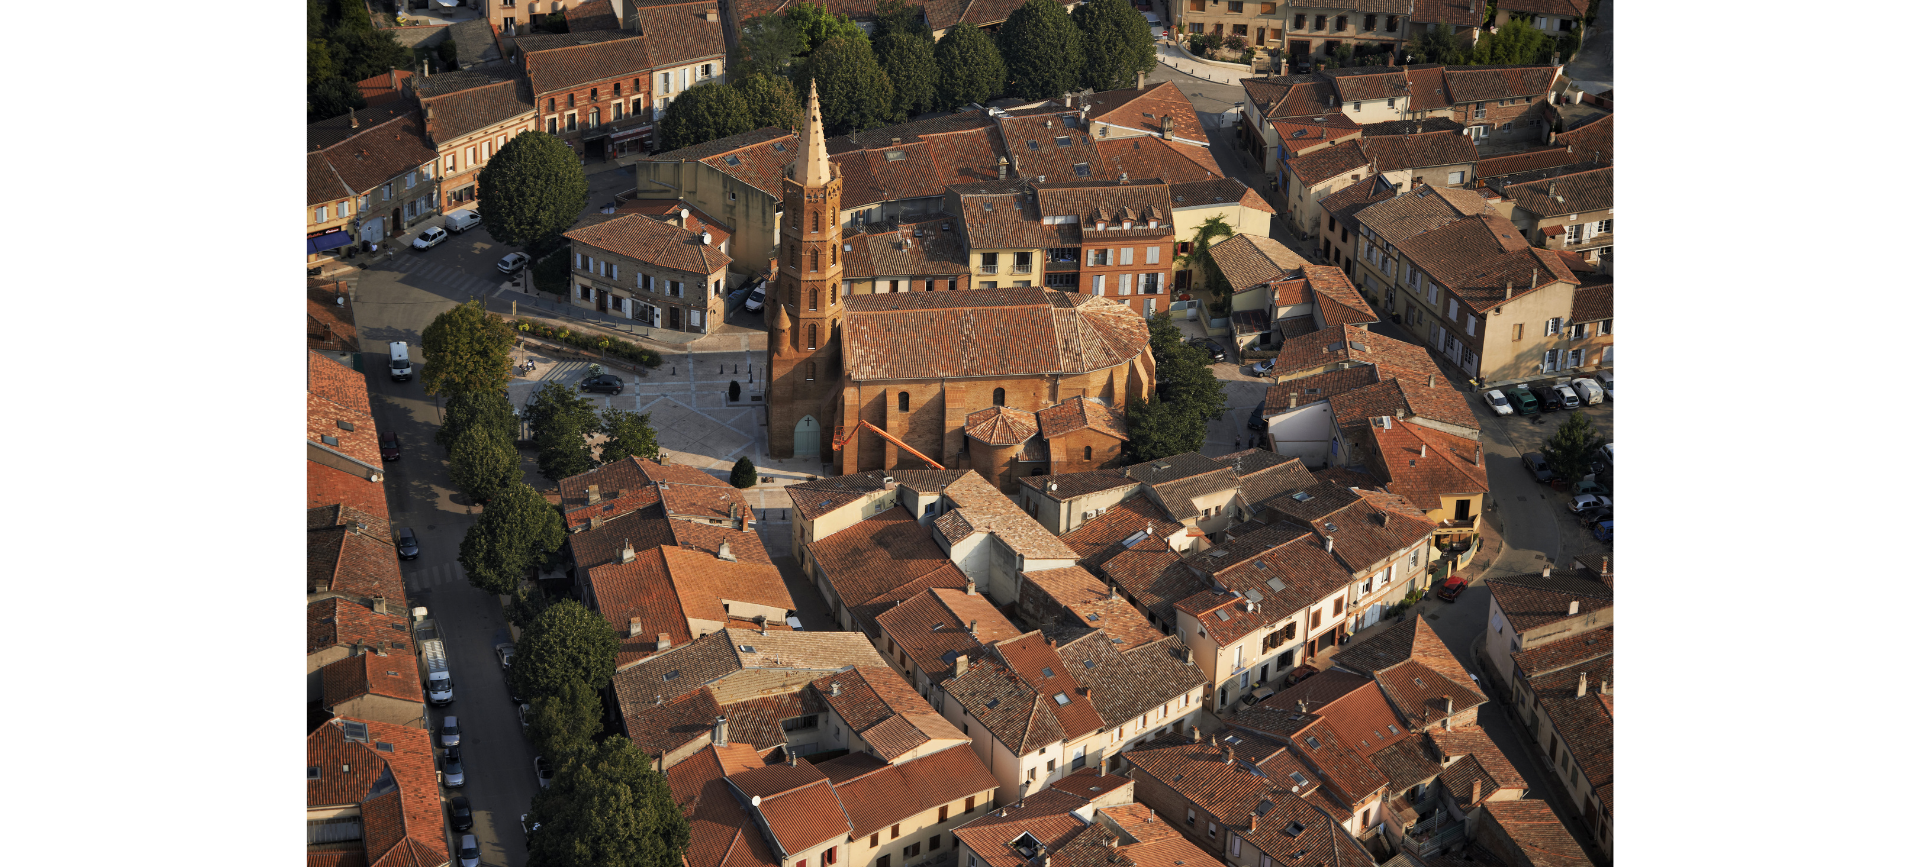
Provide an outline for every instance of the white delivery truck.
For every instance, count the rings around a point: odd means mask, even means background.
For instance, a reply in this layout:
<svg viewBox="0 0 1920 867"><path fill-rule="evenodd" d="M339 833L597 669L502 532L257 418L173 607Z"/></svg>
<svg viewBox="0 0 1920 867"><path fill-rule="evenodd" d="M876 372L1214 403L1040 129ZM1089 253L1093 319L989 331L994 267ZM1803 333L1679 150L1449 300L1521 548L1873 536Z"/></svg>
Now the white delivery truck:
<svg viewBox="0 0 1920 867"><path fill-rule="evenodd" d="M454 234L460 234L476 226L480 225L481 221L476 210L471 209L451 212L447 214L444 223L446 230Z"/></svg>
<svg viewBox="0 0 1920 867"><path fill-rule="evenodd" d="M409 381L414 373L408 353L408 348L406 342L390 342L390 374L393 381L402 382Z"/></svg>
<svg viewBox="0 0 1920 867"><path fill-rule="evenodd" d="M428 609L420 607L412 609L415 642L419 650L428 702L435 706L450 705L454 700L453 684L443 641L435 623L428 615Z"/></svg>

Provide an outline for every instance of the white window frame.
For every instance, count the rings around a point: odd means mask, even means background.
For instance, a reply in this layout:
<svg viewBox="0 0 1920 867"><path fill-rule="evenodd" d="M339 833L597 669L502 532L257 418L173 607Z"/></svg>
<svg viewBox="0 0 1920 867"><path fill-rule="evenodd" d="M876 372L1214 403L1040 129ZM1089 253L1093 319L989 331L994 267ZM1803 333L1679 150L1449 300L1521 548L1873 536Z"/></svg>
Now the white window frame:
<svg viewBox="0 0 1920 867"><path fill-rule="evenodd" d="M1545 327L1545 333L1548 335L1559 335L1561 330L1561 317L1554 317L1547 320Z"/></svg>
<svg viewBox="0 0 1920 867"><path fill-rule="evenodd" d="M1464 183L1465 171L1448 172L1447 182L1450 186Z"/></svg>
<svg viewBox="0 0 1920 867"><path fill-rule="evenodd" d="M1144 264L1159 264L1161 248L1158 245L1146 247L1145 254Z"/></svg>
<svg viewBox="0 0 1920 867"><path fill-rule="evenodd" d="M1585 360L1585 350L1581 348L1577 348L1568 351L1568 366L1572 368L1580 368Z"/></svg>

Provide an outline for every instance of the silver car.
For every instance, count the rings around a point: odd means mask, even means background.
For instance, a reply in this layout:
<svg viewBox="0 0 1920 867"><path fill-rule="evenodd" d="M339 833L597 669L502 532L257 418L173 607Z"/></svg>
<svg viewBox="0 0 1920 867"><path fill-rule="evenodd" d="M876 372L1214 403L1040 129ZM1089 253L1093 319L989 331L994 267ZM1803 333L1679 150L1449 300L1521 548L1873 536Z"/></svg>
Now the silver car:
<svg viewBox="0 0 1920 867"><path fill-rule="evenodd" d="M465 834L461 836L457 854L460 867L478 867L480 860L476 835Z"/></svg>
<svg viewBox="0 0 1920 867"><path fill-rule="evenodd" d="M430 226L422 232L420 236L412 241L412 247L417 251L423 251L431 248L443 242L449 237L447 232L442 228L437 226Z"/></svg>
<svg viewBox="0 0 1920 867"><path fill-rule="evenodd" d="M459 788L465 785L463 764L459 747L450 747L446 749L442 765L442 772L445 786L449 788Z"/></svg>
<svg viewBox="0 0 1920 867"><path fill-rule="evenodd" d="M1484 396L1485 401L1497 415L1502 416L1513 415L1514 409L1510 403L1499 389L1493 389L1486 392Z"/></svg>

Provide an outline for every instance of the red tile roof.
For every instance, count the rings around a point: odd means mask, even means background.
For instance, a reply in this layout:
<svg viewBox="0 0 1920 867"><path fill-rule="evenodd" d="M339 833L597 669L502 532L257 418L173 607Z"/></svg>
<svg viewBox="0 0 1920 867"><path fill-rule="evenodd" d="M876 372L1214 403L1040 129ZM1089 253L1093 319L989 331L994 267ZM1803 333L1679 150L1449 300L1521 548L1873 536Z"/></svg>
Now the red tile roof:
<svg viewBox="0 0 1920 867"><path fill-rule="evenodd" d="M608 622L620 639L617 666L624 667L656 653L658 636L665 633L671 647L693 640L661 548L640 552L632 562L601 565L587 570L586 581L596 609Z"/></svg>
<svg viewBox="0 0 1920 867"><path fill-rule="evenodd" d="M1102 123L1144 131L1159 132L1170 117L1172 136L1205 143L1208 138L1188 97L1171 82L1160 82L1143 89L1126 89L1094 93L1084 99L1088 109L1088 128L1097 130Z"/></svg>
<svg viewBox="0 0 1920 867"><path fill-rule="evenodd" d="M1584 159L1598 159L1611 161L1613 157L1613 137L1614 115L1609 113L1604 116L1587 124L1556 136L1556 144L1563 144L1572 148L1573 153Z"/></svg>
<svg viewBox="0 0 1920 867"><path fill-rule="evenodd" d="M373 645L397 656L411 656L414 652L411 633L404 600L390 600L389 614L375 614L369 605L348 599L333 597L311 603L307 608L308 628L307 653L311 654L333 647L351 647L358 644Z"/></svg>
<svg viewBox="0 0 1920 867"><path fill-rule="evenodd" d="M1032 860L1013 848L1010 842L1023 834L1030 835L1051 853L1057 853L1066 842L1085 832L1089 825L1071 812L1086 804L1086 799L1050 787L1030 795L1019 802L993 811L954 830L952 835L988 867L1029 867Z"/></svg>
<svg viewBox="0 0 1920 867"><path fill-rule="evenodd" d="M836 779L834 789L848 818L856 838L863 837L910 817L972 796L991 795L997 783L969 744L961 743L912 760L878 769L844 781Z"/></svg>
<svg viewBox="0 0 1920 867"><path fill-rule="evenodd" d="M649 37L622 31L592 31L560 35L531 34L515 37L516 46L523 55L523 67L536 95L540 97L604 81L650 77L655 64L649 51Z"/></svg>
<svg viewBox="0 0 1920 867"><path fill-rule="evenodd" d="M1470 674L1423 618L1414 618L1342 650L1335 659L1338 666L1371 675L1408 724L1422 729L1448 715L1447 708L1450 700L1455 714L1486 702L1486 697Z"/></svg>
<svg viewBox="0 0 1920 867"><path fill-rule="evenodd" d="M423 693L417 658L409 654L373 652L341 659L322 668L322 708L332 709L344 702L367 695L373 695L417 703L422 702Z"/></svg>
<svg viewBox="0 0 1920 867"><path fill-rule="evenodd" d="M1077 396L1035 414L1043 438L1048 439L1089 428L1123 440L1127 439L1125 419L1124 414L1095 399Z"/></svg>
<svg viewBox="0 0 1920 867"><path fill-rule="evenodd" d="M1551 145L1546 147L1513 153L1483 156L1475 166L1476 175L1481 178L1494 178L1517 173L1573 165L1586 159L1587 155L1576 155L1571 147L1564 145Z"/></svg>
<svg viewBox="0 0 1920 867"><path fill-rule="evenodd" d="M1414 0L1412 21L1416 23L1438 23L1456 26L1479 27L1485 22L1485 9L1484 0Z"/></svg>
<svg viewBox="0 0 1920 867"><path fill-rule="evenodd" d="M1072 618L1068 624L1101 631L1105 640L1117 640L1116 648L1125 651L1162 639L1165 634L1151 625L1143 615L1119 594L1118 590L1077 565L1058 569L1021 573L1022 577Z"/></svg>
<svg viewBox="0 0 1920 867"><path fill-rule="evenodd" d="M1225 176L1210 150L1204 147L1153 136L1135 136L1119 139L1101 139L1094 142L1097 161L1093 169L1094 176L1116 181L1123 173L1132 182L1155 179L1171 184L1214 180ZM1035 174L1026 170L1023 163L1023 174Z"/></svg>
<svg viewBox="0 0 1920 867"><path fill-rule="evenodd" d="M712 0L701 0L693 3L652 3L631 7L629 13L649 40L649 52L652 65L658 69L688 64L701 60L722 58L726 52L722 21L717 17L712 21L705 20L704 12L717 6Z"/></svg>
<svg viewBox="0 0 1920 867"><path fill-rule="evenodd" d="M338 504L349 506L384 521L389 517L383 484L309 460L306 465L307 507L313 507Z"/></svg>
<svg viewBox="0 0 1920 867"><path fill-rule="evenodd" d="M1509 862L1530 867L1591 867L1592 861L1545 801L1526 799L1520 800L1489 802L1482 805L1490 836L1496 833L1512 843L1512 849L1496 838L1487 847L1498 854L1506 855Z"/></svg>
<svg viewBox="0 0 1920 867"><path fill-rule="evenodd" d="M904 507L896 506L828 536L808 543L813 559L843 605L851 608L890 590L914 581L951 564L945 552L934 543L928 531Z"/></svg>
<svg viewBox="0 0 1920 867"><path fill-rule="evenodd" d="M362 809L365 864L446 864L449 857L437 775L436 755L428 730L381 722L336 718L325 723L307 736L307 806L312 808L360 805ZM345 730L348 723L366 727L366 741L348 741Z"/></svg>
<svg viewBox="0 0 1920 867"><path fill-rule="evenodd" d="M1386 490L1405 497L1417 507L1429 511L1446 507L1446 497L1463 497L1490 492L1486 467L1482 447L1480 443L1422 425L1410 423L1397 423L1389 430L1365 423L1365 434L1371 445L1371 454L1380 455L1380 465L1374 468L1383 477Z"/></svg>
<svg viewBox="0 0 1920 867"><path fill-rule="evenodd" d="M375 467L382 466L375 423L370 413L370 404L365 376L334 359L309 349L307 355L307 439L329 449Z"/></svg>
<svg viewBox="0 0 1920 867"><path fill-rule="evenodd" d="M1311 187L1346 174L1371 175L1368 156L1358 141L1348 140L1290 160L1286 164L1299 182Z"/></svg>
<svg viewBox="0 0 1920 867"><path fill-rule="evenodd" d="M759 763L751 747L736 743L725 747L707 747L668 769L666 775L675 800L689 820L691 839L684 853L685 867L778 867L780 860L773 855L763 836L732 793L726 781L726 773L744 771Z"/></svg>
<svg viewBox="0 0 1920 867"><path fill-rule="evenodd" d="M876 616L875 620L897 646L935 682L941 681L951 672L958 654L978 659L984 651L983 643L1019 635L1019 631L983 594L932 588Z"/></svg>
<svg viewBox="0 0 1920 867"><path fill-rule="evenodd" d="M563 236L578 243L649 264L704 276L711 275L726 268L733 261L715 245L702 242L700 235L643 215L633 214L591 214Z"/></svg>
<svg viewBox="0 0 1920 867"><path fill-rule="evenodd" d="M393 543L387 539L374 537L354 526L338 526L308 531L307 543L308 593L333 593L360 599L383 597L393 604L404 606L406 595Z"/></svg>
<svg viewBox="0 0 1920 867"><path fill-rule="evenodd" d="M1002 406L996 406L976 411L966 416L964 429L967 434L987 445L1000 446L1016 445L1030 439L1040 431L1033 412Z"/></svg>
<svg viewBox="0 0 1920 867"><path fill-rule="evenodd" d="M1455 132L1431 132L1411 135L1374 136L1364 142L1365 153L1375 160L1374 169L1381 172L1476 163L1479 157L1472 138ZM1433 177L1430 182L1436 185L1445 181L1444 177Z"/></svg>
<svg viewBox="0 0 1920 867"><path fill-rule="evenodd" d="M1137 312L1104 298L1031 288L944 293L899 293L849 296L844 324L848 374L855 380L921 379L969 376L1091 372L1130 362L1146 350L1146 325ZM898 340L897 334L920 335L913 341Z"/></svg>
<svg viewBox="0 0 1920 867"><path fill-rule="evenodd" d="M1290 373L1302 373L1347 362L1379 365L1383 375L1424 377L1430 374L1440 376L1439 368L1424 348L1373 332L1360 325L1349 324L1328 327L1284 341L1275 368L1283 378Z"/></svg>

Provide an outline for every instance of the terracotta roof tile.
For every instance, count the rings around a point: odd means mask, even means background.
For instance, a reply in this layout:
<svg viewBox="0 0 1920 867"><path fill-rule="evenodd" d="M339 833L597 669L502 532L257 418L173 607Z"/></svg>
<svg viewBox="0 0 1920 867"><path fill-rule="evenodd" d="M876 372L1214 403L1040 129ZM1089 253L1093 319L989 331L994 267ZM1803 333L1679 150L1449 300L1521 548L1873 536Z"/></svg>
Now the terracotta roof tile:
<svg viewBox="0 0 1920 867"><path fill-rule="evenodd" d="M1416 23L1436 23L1475 27L1481 26L1485 19L1484 0L1414 0L1412 21Z"/></svg>
<svg viewBox="0 0 1920 867"><path fill-rule="evenodd" d="M821 478L788 486L787 490L796 510L805 518L812 519L886 489L886 479L891 478L896 484L921 493L936 493L965 474L967 470L877 470L863 473Z"/></svg>
<svg viewBox="0 0 1920 867"><path fill-rule="evenodd" d="M393 604L404 606L406 595L393 543L385 538L376 538L354 526L340 526L308 531L307 540L308 593L333 593L358 598L383 597Z"/></svg>
<svg viewBox="0 0 1920 867"><path fill-rule="evenodd" d="M1471 191L1445 187L1418 185L1408 191L1363 208L1354 214L1354 219L1374 233L1378 240L1397 245L1426 232L1453 224L1467 217L1495 213L1492 205L1483 197Z"/></svg>
<svg viewBox="0 0 1920 867"><path fill-rule="evenodd" d="M1613 114L1609 113L1600 118L1556 136L1555 142L1572 148L1573 153L1583 158L1609 161L1613 160Z"/></svg>
<svg viewBox="0 0 1920 867"><path fill-rule="evenodd" d="M1504 185L1500 190L1503 195L1513 200L1516 206L1541 216L1555 216L1573 213L1590 213L1613 208L1613 168L1606 167L1563 175L1552 178Z"/></svg>
<svg viewBox="0 0 1920 867"><path fill-rule="evenodd" d="M1609 653L1529 680L1535 700L1572 757L1574 763L1595 788L1610 785L1613 780L1613 655ZM1585 695L1577 695L1583 674L1586 680Z"/></svg>
<svg viewBox="0 0 1920 867"><path fill-rule="evenodd" d="M1240 233L1212 245L1210 252L1222 274L1236 291L1241 291L1298 275L1307 262L1283 244L1270 238L1254 234Z"/></svg>
<svg viewBox="0 0 1920 867"><path fill-rule="evenodd" d="M1133 486L1139 484L1118 469L1099 469L1084 472L1022 477L1019 480L1023 488L1032 488L1035 493L1055 501L1062 501L1087 494Z"/></svg>
<svg viewBox="0 0 1920 867"><path fill-rule="evenodd" d="M965 246L958 232L952 230L955 219L947 214L936 214L932 218L899 223L897 227L886 224L872 224L865 232L842 235L846 246L850 248L843 257L843 277L856 280L869 278L958 277L970 274ZM924 288L916 283L912 289Z"/></svg>
<svg viewBox="0 0 1920 867"><path fill-rule="evenodd" d="M1118 587L1112 587L1078 565L1064 568L1021 573L1025 581L1038 590L1055 606L1070 615L1068 626L1102 631L1108 641L1118 641L1117 648L1126 651L1164 638L1164 633L1152 626L1142 614L1117 593Z"/></svg>
<svg viewBox="0 0 1920 867"><path fill-rule="evenodd" d="M1486 583L1502 615L1514 630L1524 632L1573 617L1587 616L1613 605L1613 592L1610 585L1578 575L1568 577L1564 572L1557 576L1521 575L1486 579ZM1575 602L1579 602L1577 614L1568 614L1569 606Z"/></svg>
<svg viewBox="0 0 1920 867"><path fill-rule="evenodd" d="M1446 68L1444 75L1447 91L1454 104L1513 98L1537 98L1547 93L1558 71L1558 66L1454 66Z"/></svg>
<svg viewBox="0 0 1920 867"><path fill-rule="evenodd" d="M1447 715L1447 702L1450 698L1456 713L1485 702L1486 697L1472 677L1422 617L1396 625L1358 644L1347 647L1336 658L1336 665L1372 675L1404 719L1421 728Z"/></svg>
<svg viewBox="0 0 1920 867"><path fill-rule="evenodd" d="M1116 181L1124 174L1132 182L1154 179L1170 184L1203 183L1225 178L1224 173L1208 148L1153 136L1133 136L1119 139L1109 138L1094 141L1096 161L1092 169L1092 176ZM1240 196L1233 196L1226 201L1238 201Z"/></svg>
<svg viewBox="0 0 1920 867"><path fill-rule="evenodd" d="M1310 187L1349 173L1372 175L1368 155L1357 141L1349 140L1290 160L1287 165L1300 182Z"/></svg>
<svg viewBox="0 0 1920 867"><path fill-rule="evenodd" d="M1283 342L1275 368L1283 376L1289 373L1310 371L1344 362L1351 362L1380 365L1383 373L1429 375L1439 375L1440 371L1424 348L1370 331L1359 325L1350 324L1329 327Z"/></svg>
<svg viewBox="0 0 1920 867"><path fill-rule="evenodd" d="M1049 853L1057 853L1062 845L1086 831L1091 826L1073 814L1072 810L1085 804L1086 800L1050 787L1028 796L1017 805L1008 805L955 829L952 835L988 867L1027 867L1032 861L1012 846L1010 842L1024 833L1046 847Z"/></svg>
<svg viewBox="0 0 1920 867"><path fill-rule="evenodd" d="M904 507L896 506L826 537L808 543L813 558L825 579L846 606L858 605L887 591L918 579L951 564L944 551L933 542L928 531Z"/></svg>
<svg viewBox="0 0 1920 867"><path fill-rule="evenodd" d="M1566 639L1536 646L1512 655L1514 667L1525 677L1541 677L1568 667L1611 654L1613 649L1613 626L1581 633Z"/></svg>
<svg viewBox="0 0 1920 867"><path fill-rule="evenodd" d="M950 293L897 293L849 296L844 325L848 373L854 380L935 378L1040 373L1081 373L1129 363L1146 349L1146 325L1131 309L1094 296L1070 295L1042 289L1003 289ZM900 340L903 334L918 335L912 340Z"/></svg>
<svg viewBox="0 0 1920 867"><path fill-rule="evenodd" d="M1520 800L1489 802L1482 805L1487 821L1519 849L1512 854L1525 859L1526 867L1591 867L1592 861L1545 801L1525 799ZM1497 843L1492 847L1498 852L1512 851Z"/></svg>
<svg viewBox="0 0 1920 867"><path fill-rule="evenodd" d="M835 790L848 817L856 838L867 835L912 816L997 788L997 783L968 744L957 744L910 761L886 767L834 785Z"/></svg>
<svg viewBox="0 0 1920 867"><path fill-rule="evenodd" d="M1094 399L1077 396L1035 414L1042 438L1048 439L1089 428L1123 440L1127 439L1125 419L1123 414Z"/></svg>
<svg viewBox="0 0 1920 867"><path fill-rule="evenodd" d="M724 57L726 53L722 22L717 18L711 22L704 20L704 11L715 6L710 2L645 5L630 10L630 17L638 22L649 41L649 51L653 66L659 68L689 64L697 61Z"/></svg>
<svg viewBox="0 0 1920 867"><path fill-rule="evenodd" d="M408 858L427 858L420 864L444 864L449 857L437 775L436 754L428 730L375 721L334 718L307 735L307 803L310 808L357 805L362 808L364 863L377 864L390 856L397 856L395 863L406 863ZM347 725L365 728L365 741L347 741Z"/></svg>
<svg viewBox="0 0 1920 867"><path fill-rule="evenodd" d="M560 35L530 34L515 37L515 46L523 56L522 65L537 97L560 92L600 81L650 76L655 64L649 51L650 41L648 37L622 31L593 31Z"/></svg>
<svg viewBox="0 0 1920 867"><path fill-rule="evenodd" d="M733 260L716 246L703 243L698 234L639 214L592 215L563 235L570 240L649 264L704 276L725 269Z"/></svg>
<svg viewBox="0 0 1920 867"><path fill-rule="evenodd" d="M1331 124L1334 116L1345 116L1339 111L1336 89L1331 81L1318 75L1291 75L1269 80L1253 78L1243 79L1242 84L1250 102L1267 118L1311 118L1315 116L1326 116Z"/></svg>
<svg viewBox="0 0 1920 867"><path fill-rule="evenodd" d="M1132 632L1142 633L1137 639L1113 642L1121 633L1108 627L1095 630L1060 644L1056 652L1080 683L1092 690L1091 698L1106 728L1117 729L1130 720L1149 716L1154 709L1171 703L1177 709L1179 697L1207 684L1204 673L1193 663L1181 661L1182 643L1177 636L1161 635L1141 619Z"/></svg>
<svg viewBox="0 0 1920 867"><path fill-rule="evenodd" d="M367 644L381 648L395 655L412 656L414 649L404 599L390 601L389 614L374 614L369 605L345 598L333 597L311 603L307 608L308 624L307 653L312 654L331 647L351 647L357 644Z"/></svg>
<svg viewBox="0 0 1920 867"><path fill-rule="evenodd" d="M1163 119L1171 117L1171 131L1175 137L1206 143L1208 139L1189 98L1169 81L1149 85L1146 89L1127 89L1098 92L1085 98L1089 126L1096 130L1101 123L1145 131L1160 132Z"/></svg>
<svg viewBox="0 0 1920 867"><path fill-rule="evenodd" d="M1376 469L1385 477L1384 487L1391 492L1405 497L1414 505L1425 510L1441 509L1446 505L1444 497L1457 497L1489 492L1490 488L1485 465L1475 461L1484 459L1480 443L1421 425L1407 423L1387 429L1366 425L1366 434L1372 444L1373 453L1380 455L1381 463Z"/></svg>
<svg viewBox="0 0 1920 867"><path fill-rule="evenodd" d="M422 703L423 692L417 659L411 654L381 653L365 653L339 660L322 668L322 708L332 709L346 701L368 695L373 695L417 703Z"/></svg>
<svg viewBox="0 0 1920 867"><path fill-rule="evenodd" d="M1337 92L1343 102L1364 101L1404 97L1409 93L1408 84L1404 69L1396 67L1366 67L1362 68L1327 69L1321 73L1333 81Z"/></svg>
<svg viewBox="0 0 1920 867"><path fill-rule="evenodd" d="M1585 155L1576 155L1569 146L1561 145L1551 146L1513 153L1483 156L1474 168L1479 178L1496 178L1517 173L1573 165L1583 160Z"/></svg>
<svg viewBox="0 0 1920 867"><path fill-rule="evenodd" d="M1430 132L1410 135L1375 136L1367 138L1363 146L1366 154L1375 160L1374 168L1380 172L1474 163L1480 158L1472 138L1455 132ZM1434 178L1435 186L1446 178Z"/></svg>
<svg viewBox="0 0 1920 867"><path fill-rule="evenodd" d="M1091 569L1098 567L1128 548L1125 542L1153 525L1153 537L1160 539L1186 535L1186 529L1151 497L1142 492L1136 492L1126 497L1103 514L1077 527L1060 538L1081 556L1081 565ZM1135 480L1122 476L1127 484L1139 484Z"/></svg>
<svg viewBox="0 0 1920 867"><path fill-rule="evenodd" d="M309 205L339 200L374 190L396 177L437 162L437 152L424 137L418 112L406 111L406 103L396 102L387 106L366 109L309 125L308 173L307 192Z"/></svg>
<svg viewBox="0 0 1920 867"><path fill-rule="evenodd" d="M1002 446L1015 445L1026 441L1038 433L1039 428L1033 412L1001 406L996 406L970 413L966 418L964 428L967 434L987 445Z"/></svg>
<svg viewBox="0 0 1920 867"><path fill-rule="evenodd" d="M944 589L925 591L876 616L875 620L891 639L935 682L945 680L960 654L977 659L984 651L983 643L1016 636L1020 632L984 595Z"/></svg>
<svg viewBox="0 0 1920 867"><path fill-rule="evenodd" d="M430 119L425 120L425 132L436 142L444 144L479 130L519 118L532 116L535 110L531 87L527 80L500 68L469 70L439 74L414 81L423 108L431 108Z"/></svg>
<svg viewBox="0 0 1920 867"><path fill-rule="evenodd" d="M726 783L728 770L745 770L746 758L753 755L751 747L736 743L725 747L708 747L667 769L666 775L675 800L689 819L691 838L685 852L686 867L776 867L779 863Z"/></svg>
<svg viewBox="0 0 1920 867"><path fill-rule="evenodd" d="M1575 290L1573 303L1569 321L1573 323L1591 322L1613 318L1613 286L1610 282L1602 285L1583 285Z"/></svg>

